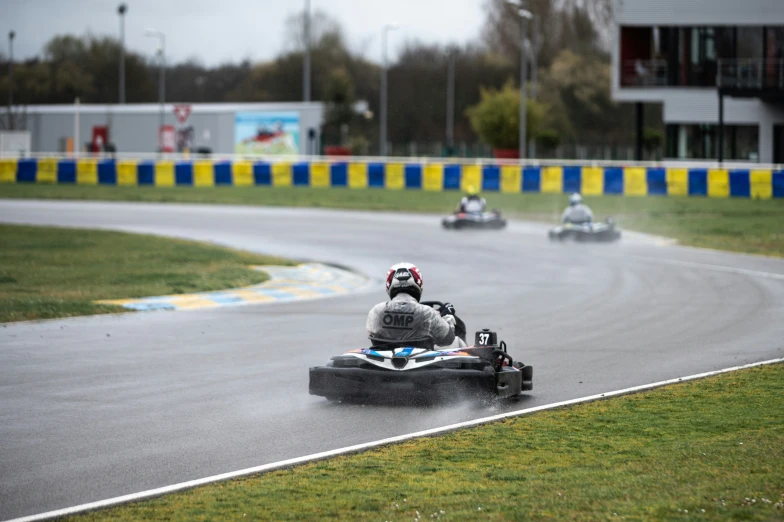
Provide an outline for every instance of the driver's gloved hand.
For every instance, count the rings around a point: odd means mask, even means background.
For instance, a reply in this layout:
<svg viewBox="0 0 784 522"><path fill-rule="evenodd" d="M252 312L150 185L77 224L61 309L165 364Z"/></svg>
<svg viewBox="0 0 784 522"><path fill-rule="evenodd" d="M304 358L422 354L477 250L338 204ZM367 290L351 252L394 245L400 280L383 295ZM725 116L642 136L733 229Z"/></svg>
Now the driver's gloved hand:
<svg viewBox="0 0 784 522"><path fill-rule="evenodd" d="M452 328L455 328L456 324L455 316L453 315L444 315L443 318Z"/></svg>
<svg viewBox="0 0 784 522"><path fill-rule="evenodd" d="M456 314L454 306L450 303L446 302L441 309L441 311L442 315L447 316L445 315L450 315L454 316Z"/></svg>

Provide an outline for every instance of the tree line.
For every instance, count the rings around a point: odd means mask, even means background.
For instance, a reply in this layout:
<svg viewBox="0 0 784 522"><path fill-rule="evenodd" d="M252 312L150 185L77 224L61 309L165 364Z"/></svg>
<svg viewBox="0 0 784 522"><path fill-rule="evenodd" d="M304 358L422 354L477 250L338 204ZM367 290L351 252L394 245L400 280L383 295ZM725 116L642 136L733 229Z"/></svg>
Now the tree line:
<svg viewBox="0 0 784 522"><path fill-rule="evenodd" d="M631 145L634 133L634 114L632 105L614 103L610 98L610 60L608 49L611 0L527 0L535 19L530 28L532 51L536 59L536 83L528 93L536 96L538 118L530 136L566 143ZM454 142L475 143L479 140L469 118L469 109L480 101L481 92L519 84L520 22L504 0L487 0L480 40L457 47L408 41L388 70L388 137L392 144L445 142L447 70L451 55L455 65ZM349 144L360 152L371 153L377 148L380 89L380 66L360 51L350 49L340 24L322 12L315 12L311 21L312 99L327 102L327 120L323 130L324 144ZM77 96L84 103L117 103L120 42L112 37L57 35L46 44L39 57L14 64L14 102L19 105L72 103ZM294 15L287 21L287 49L271 61L256 63L245 61L211 67L192 61L170 65L166 70L166 97L175 103L301 101L304 51L301 15ZM153 59L126 50L126 102L131 103L157 102L158 63ZM9 81L6 67L0 77L0 100L6 100ZM651 106L646 122L661 125L661 114ZM368 111L360 115L350 108L359 100L367 101Z"/></svg>

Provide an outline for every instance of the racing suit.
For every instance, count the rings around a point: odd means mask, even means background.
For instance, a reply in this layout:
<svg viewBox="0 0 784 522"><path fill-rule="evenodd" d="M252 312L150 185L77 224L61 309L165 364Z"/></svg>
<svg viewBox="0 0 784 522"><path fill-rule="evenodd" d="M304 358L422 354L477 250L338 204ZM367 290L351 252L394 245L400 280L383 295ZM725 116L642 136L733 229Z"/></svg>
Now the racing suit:
<svg viewBox="0 0 784 522"><path fill-rule="evenodd" d="M584 204L580 203L566 208L562 215L562 223L570 223L574 224L591 223L593 219L592 211Z"/></svg>
<svg viewBox="0 0 784 522"><path fill-rule="evenodd" d="M477 196L466 196L462 198L459 207L459 211L467 213L480 213L484 212L486 207L486 203L485 199Z"/></svg>
<svg viewBox="0 0 784 522"><path fill-rule="evenodd" d="M429 338L436 346L450 346L456 338L454 326L441 317L439 312L428 306L422 305L413 297L405 293L399 293L389 301L378 304L371 309L368 315L366 326L368 333L371 338L397 341L401 340Z"/></svg>

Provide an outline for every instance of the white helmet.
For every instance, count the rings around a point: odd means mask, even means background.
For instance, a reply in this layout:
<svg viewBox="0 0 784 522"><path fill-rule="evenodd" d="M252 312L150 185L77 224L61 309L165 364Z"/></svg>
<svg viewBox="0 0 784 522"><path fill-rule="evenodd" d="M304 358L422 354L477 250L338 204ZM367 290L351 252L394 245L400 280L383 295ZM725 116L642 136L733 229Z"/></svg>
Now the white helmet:
<svg viewBox="0 0 784 522"><path fill-rule="evenodd" d="M409 263L398 263L389 269L386 280L386 289L390 298L394 298L397 294L402 292L410 295L419 301L421 297L423 286L423 281L420 270L414 265Z"/></svg>
<svg viewBox="0 0 784 522"><path fill-rule="evenodd" d="M574 193L570 196L569 200L569 204L572 206L583 203L582 202L582 198L580 194L578 193Z"/></svg>

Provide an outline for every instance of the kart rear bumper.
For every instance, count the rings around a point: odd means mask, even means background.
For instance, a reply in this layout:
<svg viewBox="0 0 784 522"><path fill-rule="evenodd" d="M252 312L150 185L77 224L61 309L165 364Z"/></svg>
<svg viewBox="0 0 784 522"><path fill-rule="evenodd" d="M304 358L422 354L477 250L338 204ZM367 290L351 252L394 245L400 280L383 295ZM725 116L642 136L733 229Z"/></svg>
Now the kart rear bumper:
<svg viewBox="0 0 784 522"><path fill-rule="evenodd" d="M517 396L523 389L531 389L532 370L528 366L522 370L507 368L497 374L490 366L486 370L466 369L450 369L446 368L409 371L372 370L356 368L315 367L310 369L309 393L331 399L354 398L387 398L401 395L434 398L445 398L466 395L483 395L505 397Z"/></svg>

